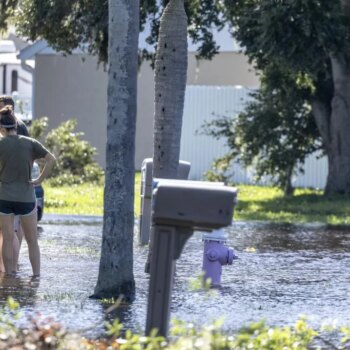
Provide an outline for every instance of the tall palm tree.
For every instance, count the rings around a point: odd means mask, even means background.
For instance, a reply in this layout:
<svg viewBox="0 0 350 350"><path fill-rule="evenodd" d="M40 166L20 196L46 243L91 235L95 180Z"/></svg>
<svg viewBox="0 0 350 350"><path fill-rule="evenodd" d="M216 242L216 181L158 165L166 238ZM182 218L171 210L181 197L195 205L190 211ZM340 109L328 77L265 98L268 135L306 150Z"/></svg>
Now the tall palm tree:
<svg viewBox="0 0 350 350"><path fill-rule="evenodd" d="M102 245L98 279L93 296L97 298L125 296L127 300L133 300L135 292L133 269L134 191L134 161L136 118L136 101L138 58L139 10L139 0L109 0L108 83L107 133L105 185L104 192L104 209Z"/></svg>
<svg viewBox="0 0 350 350"><path fill-rule="evenodd" d="M155 106L154 129L153 173L153 177L164 178L175 178L179 161L182 120L187 73L187 18L184 7L184 0L170 0L161 16L156 56L155 67Z"/></svg>
<svg viewBox="0 0 350 350"><path fill-rule="evenodd" d="M161 17L159 31L155 64L155 102L153 156L153 178L176 178L179 161L182 123L187 75L187 59L188 55L187 48L187 17L184 6L184 0L170 0L165 8ZM145 268L145 272L150 272L150 263L152 259L152 255L154 235L151 231L148 256Z"/></svg>

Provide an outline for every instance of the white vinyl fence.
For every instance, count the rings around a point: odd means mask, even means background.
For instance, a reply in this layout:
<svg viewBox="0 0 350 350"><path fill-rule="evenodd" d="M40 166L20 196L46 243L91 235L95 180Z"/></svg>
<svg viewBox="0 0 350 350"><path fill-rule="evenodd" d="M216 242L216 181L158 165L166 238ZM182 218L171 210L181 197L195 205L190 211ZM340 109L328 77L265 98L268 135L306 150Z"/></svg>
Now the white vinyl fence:
<svg viewBox="0 0 350 350"><path fill-rule="evenodd" d="M191 162L190 179L200 180L203 176L203 173L210 169L211 164L214 159L225 154L228 150L224 139L218 140L210 136L197 134L197 132L204 123L204 122L213 120L218 116L234 116L244 109L245 103L250 99L249 94L252 90L240 87L228 86L194 86L188 85L186 89L185 105L183 119L180 159ZM293 184L298 187L324 188L326 181L328 163L326 158L317 159L316 155L311 155L307 160L305 164L305 174L299 174L293 180ZM233 175L232 180L236 183L254 184L254 169L248 169L242 168L239 164L235 164L232 170Z"/></svg>

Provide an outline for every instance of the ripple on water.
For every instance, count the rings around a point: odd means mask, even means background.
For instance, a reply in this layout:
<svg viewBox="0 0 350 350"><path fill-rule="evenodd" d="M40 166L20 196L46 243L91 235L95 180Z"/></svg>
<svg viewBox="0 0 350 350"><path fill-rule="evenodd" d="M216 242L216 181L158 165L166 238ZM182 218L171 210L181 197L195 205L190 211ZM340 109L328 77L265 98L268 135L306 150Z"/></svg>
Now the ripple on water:
<svg viewBox="0 0 350 350"><path fill-rule="evenodd" d="M236 222L227 231L229 235L227 245L234 247L239 259L230 266L223 266L222 287L209 293L191 288L190 281L198 277L201 271L203 248L201 233L195 233L187 243L177 264L172 298L171 317L201 325L225 317L224 329L236 329L253 321L264 319L271 325L293 324L303 313L316 325L335 319L342 323L350 324L350 300L350 281L348 275L350 268L350 228L343 228L320 226L282 225ZM0 289L0 300L2 304L10 294L20 301L22 311L29 315L40 313L51 317L73 331L83 331L89 334L99 334L103 332L103 322L119 317L126 327L138 331L144 331L149 276L143 272L148 249L134 244L134 271L136 286L136 299L131 305L125 305L108 316L105 312L108 306L90 298L97 280L102 227L100 218L91 222L63 219L56 222L52 218L42 224L40 243L42 254L42 276L40 281L31 281L28 277L31 273L25 243L21 252L20 272L17 278L2 281Z"/></svg>

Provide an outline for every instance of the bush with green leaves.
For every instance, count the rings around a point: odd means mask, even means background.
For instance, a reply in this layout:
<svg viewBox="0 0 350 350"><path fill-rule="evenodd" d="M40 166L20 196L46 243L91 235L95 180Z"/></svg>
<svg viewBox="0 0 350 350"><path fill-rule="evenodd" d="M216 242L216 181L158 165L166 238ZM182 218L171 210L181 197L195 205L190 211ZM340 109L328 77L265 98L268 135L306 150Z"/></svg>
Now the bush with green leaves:
<svg viewBox="0 0 350 350"><path fill-rule="evenodd" d="M30 130L31 136L43 142L48 149L55 155L57 162L50 176L50 183L57 186L69 184L80 184L86 182L100 182L103 177L103 171L99 166L94 159L97 150L86 141L82 139L84 133L75 131L77 124L77 120L69 120L64 122L57 127L51 130L45 135L48 124L48 117L43 117L33 121Z"/></svg>
<svg viewBox="0 0 350 350"><path fill-rule="evenodd" d="M203 174L205 180L215 182L222 182L226 184L231 185L233 184L232 179L233 175L234 175L233 171L230 171L232 167L232 163L234 160L230 154L225 154L224 156L217 158L213 161L211 165L211 169L210 169Z"/></svg>
<svg viewBox="0 0 350 350"><path fill-rule="evenodd" d="M233 162L238 162L245 168L253 167L256 181L268 180L283 190L285 195L292 195L294 191L292 179L297 172L303 173L304 162L307 156L322 149L320 138L311 110L310 104L306 102L311 93L312 88L308 79L302 75L296 75L281 69L277 66L270 65L261 77L261 85L259 90L250 92L251 99L246 103L244 111L236 115L218 116L203 125L198 132L212 136L217 139L224 139L229 149L228 153L213 164L213 168L210 173L211 177L220 175L220 168L229 170Z"/></svg>
<svg viewBox="0 0 350 350"><path fill-rule="evenodd" d="M36 349L40 350L57 349L105 350L109 349L130 350L156 350L160 349L169 350L274 350L336 349L341 350L349 349L350 341L350 327L337 328L331 327L319 332L308 325L305 319L298 320L294 326L270 327L263 322L254 323L235 332L222 332L223 319L218 321L211 325L198 329L191 324L180 321L174 321L168 339L158 335L156 331L152 331L149 336L134 333L130 330L125 330L122 324L117 320L106 325L108 337L93 339L88 338L76 333L71 333L63 329L59 324L44 318L34 318L27 322L22 317L19 304L13 298L9 298L6 306L0 309L0 349ZM16 327L15 322L16 318L24 322L20 323L28 326Z"/></svg>
<svg viewBox="0 0 350 350"><path fill-rule="evenodd" d="M45 142L45 137L46 131L48 127L48 117L45 116L34 120L33 120L30 126L29 131L31 137L43 143Z"/></svg>

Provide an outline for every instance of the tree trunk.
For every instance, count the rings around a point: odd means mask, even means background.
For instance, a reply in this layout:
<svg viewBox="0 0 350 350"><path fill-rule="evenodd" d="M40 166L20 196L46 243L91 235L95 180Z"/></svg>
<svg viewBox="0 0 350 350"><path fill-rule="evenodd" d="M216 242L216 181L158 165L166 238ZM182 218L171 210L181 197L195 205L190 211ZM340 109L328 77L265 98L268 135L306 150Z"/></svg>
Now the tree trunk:
<svg viewBox="0 0 350 350"><path fill-rule="evenodd" d="M332 70L333 90L334 90L331 103L327 105L327 101L316 101L313 104L313 112L328 158L328 174L325 192L326 195L339 194L350 194L350 139L348 135L350 128L350 65L347 58L337 57L331 54L330 58ZM341 0L341 5L345 16L350 17L350 0Z"/></svg>
<svg viewBox="0 0 350 350"><path fill-rule="evenodd" d="M134 299L135 287L133 272L133 242L134 220L134 162L136 115L136 98L138 59L139 0L128 1L124 0L110 0L109 4L108 83L108 92L106 164L104 196L104 209L102 245L98 279L93 297L100 298L107 298L123 296L130 301Z"/></svg>
<svg viewBox="0 0 350 350"><path fill-rule="evenodd" d="M294 167L294 164L288 168L286 172L284 184L283 188L284 196L286 197L293 196L294 192L294 188L292 184L293 171L295 166Z"/></svg>
<svg viewBox="0 0 350 350"><path fill-rule="evenodd" d="M154 177L163 178L176 178L177 170L179 160L182 122L187 74L187 18L184 7L184 0L170 0L163 13L161 18L155 65L155 108L154 131L153 174Z"/></svg>
<svg viewBox="0 0 350 350"><path fill-rule="evenodd" d="M161 16L157 47L155 66L155 105L154 128L153 174L153 178L176 178L179 161L183 110L187 76L187 18L184 6L184 0L170 0ZM153 244L153 230L151 232L147 262L145 266L145 272L150 272L150 263L152 258Z"/></svg>
<svg viewBox="0 0 350 350"><path fill-rule="evenodd" d="M334 84L334 94L331 105L332 109L329 128L330 142L327 149L329 165L329 170L325 192L326 195L337 194L350 194L350 139L349 135L350 125L350 67L349 63L338 58L331 57L333 82Z"/></svg>

